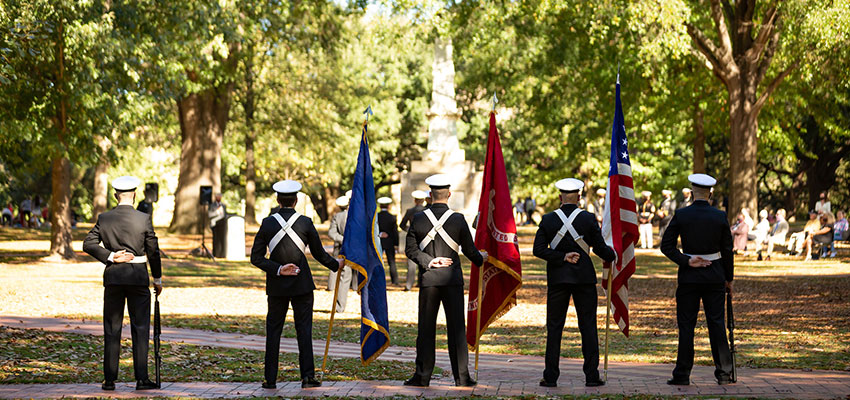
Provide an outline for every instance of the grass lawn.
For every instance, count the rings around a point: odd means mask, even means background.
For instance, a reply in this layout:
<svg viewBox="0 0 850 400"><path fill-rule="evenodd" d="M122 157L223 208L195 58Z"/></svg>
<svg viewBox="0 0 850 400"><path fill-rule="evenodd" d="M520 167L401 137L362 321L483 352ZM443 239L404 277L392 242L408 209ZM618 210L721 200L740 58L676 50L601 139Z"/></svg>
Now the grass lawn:
<svg viewBox="0 0 850 400"><path fill-rule="evenodd" d="M102 338L96 336L28 330L0 327L0 341L4 344L0 350L0 384L25 383L89 383L102 381ZM258 351L169 343L163 343L162 349L163 367L162 376L164 381L173 382L202 381L261 382L263 378L263 353ZM358 359L336 358L328 363L329 369L325 379L333 381L344 380L402 380L408 378L409 372L414 369L413 363L378 360L363 368ZM300 381L297 354L283 353L280 359L279 381ZM133 381L131 344L130 340L122 340L122 351L119 366L119 381ZM153 348L150 352L149 373L154 377ZM315 360L317 368L321 366L321 353Z"/></svg>
<svg viewBox="0 0 850 400"><path fill-rule="evenodd" d="M799 258L776 257L770 262L757 262L753 258L737 257L735 290L736 337L739 364L753 367L800 368L850 370L850 264L845 258L803 263ZM191 237L163 235L161 242L172 258L164 261L165 289L162 299L164 325L170 326L264 335L264 317L266 310L263 272L246 262L212 262L184 255L195 244ZM13 234L0 234L0 279L10 283L0 288L0 313L8 315L36 315L80 317L99 319L102 308L101 265L90 258L58 266L3 250L14 246ZM631 338L612 331L610 360L672 363L675 359L677 337L675 310L676 268L655 250L638 252L637 271L630 282ZM542 355L544 351L546 299L545 262L528 255L523 257L523 286L518 295L518 305L490 328L482 339L482 352ZM418 292L403 292L400 287L390 286L388 293L392 345L415 346ZM310 259L311 270L319 288L315 293L314 338L325 339L332 293L324 291L327 270ZM336 316L333 339L349 342L359 341L359 296L350 292L348 310ZM570 310L562 346L562 356L581 358L575 313ZM704 319L700 316L696 344L696 363L712 365ZM605 298L598 289L600 341L604 340ZM520 231L520 245L526 247L533 241L534 228L522 227ZM441 315L438 321L437 347L446 348L445 325ZM400 255L397 260L402 282L406 271L406 259ZM283 336L295 337L290 314ZM467 273L469 261L463 260Z"/></svg>

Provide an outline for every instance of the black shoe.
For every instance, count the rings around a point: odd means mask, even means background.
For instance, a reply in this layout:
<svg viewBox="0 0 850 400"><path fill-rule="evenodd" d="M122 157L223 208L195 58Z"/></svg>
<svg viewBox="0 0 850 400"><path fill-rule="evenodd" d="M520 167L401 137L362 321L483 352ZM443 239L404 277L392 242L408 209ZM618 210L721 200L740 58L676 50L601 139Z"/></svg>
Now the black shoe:
<svg viewBox="0 0 850 400"><path fill-rule="evenodd" d="M602 380L598 378L594 380L587 380L585 384L585 386L590 387L596 387L605 385L605 381Z"/></svg>
<svg viewBox="0 0 850 400"><path fill-rule="evenodd" d="M724 377L717 379L718 386L719 385L728 385L733 383L733 381L728 377Z"/></svg>
<svg viewBox="0 0 850 400"><path fill-rule="evenodd" d="M138 380L136 384L136 390L144 390L157 389L158 387L156 384L148 379L143 379L145 380Z"/></svg>
<svg viewBox="0 0 850 400"><path fill-rule="evenodd" d="M678 385L685 386L690 384L689 379L687 378L672 378L667 381L668 386L669 385Z"/></svg>
<svg viewBox="0 0 850 400"><path fill-rule="evenodd" d="M265 389L276 389L276 383L273 382L271 383L264 381L261 386Z"/></svg>
<svg viewBox="0 0 850 400"><path fill-rule="evenodd" d="M538 384L542 387L556 387L557 385L557 383L548 381L545 379L541 379L540 383Z"/></svg>
<svg viewBox="0 0 850 400"><path fill-rule="evenodd" d="M108 382L104 382L101 387L103 391L113 391L115 390L115 386L114 382L106 381Z"/></svg>
<svg viewBox="0 0 850 400"><path fill-rule="evenodd" d="M455 380L455 386L466 387L472 387L477 385L476 381L470 378L463 383L459 380Z"/></svg>
<svg viewBox="0 0 850 400"><path fill-rule="evenodd" d="M411 377L411 378L405 381L404 382L404 386L426 387L428 387L430 383L425 383L420 381L420 380L415 377Z"/></svg>
<svg viewBox="0 0 850 400"><path fill-rule="evenodd" d="M313 377L308 377L301 380L301 387L304 388L312 388L319 387L323 384L321 382L317 380Z"/></svg>

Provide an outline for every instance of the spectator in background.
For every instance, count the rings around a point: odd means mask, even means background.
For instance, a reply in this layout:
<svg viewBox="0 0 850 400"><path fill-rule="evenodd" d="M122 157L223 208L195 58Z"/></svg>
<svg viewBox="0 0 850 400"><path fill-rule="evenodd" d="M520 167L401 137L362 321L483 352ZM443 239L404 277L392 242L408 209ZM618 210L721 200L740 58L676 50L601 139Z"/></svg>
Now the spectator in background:
<svg viewBox="0 0 850 400"><path fill-rule="evenodd" d="M642 249L648 249L653 247L652 220L656 210L651 200L651 191L643 191L642 194L643 198L642 202L638 207L638 216L640 240Z"/></svg>
<svg viewBox="0 0 850 400"><path fill-rule="evenodd" d="M13 211L13 207L11 202L8 202L6 208L5 206L2 210L2 225L5 226L11 226L14 213Z"/></svg>
<svg viewBox="0 0 850 400"><path fill-rule="evenodd" d="M683 198L682 202L678 205L678 208L682 208L690 206L693 203L693 199L690 188L683 188L682 190Z"/></svg>
<svg viewBox="0 0 850 400"><path fill-rule="evenodd" d="M746 223L748 227L748 231L753 231L755 227L755 222L751 216L748 208L744 207L746 208L742 208L741 213L742 214L744 218L744 222Z"/></svg>
<svg viewBox="0 0 850 400"><path fill-rule="evenodd" d="M588 205L588 211L595 215L598 223L601 227L603 216L605 203L606 189L599 188L596 192L596 199Z"/></svg>
<svg viewBox="0 0 850 400"><path fill-rule="evenodd" d="M516 204L515 202L514 207L516 214L516 221L517 225L521 225L522 224L525 217L525 212L524 203L521 198L518 198Z"/></svg>
<svg viewBox="0 0 850 400"><path fill-rule="evenodd" d="M816 202L814 211L819 214L823 212L831 212L831 204L828 199L826 192L821 192L819 196L818 202Z"/></svg>
<svg viewBox="0 0 850 400"><path fill-rule="evenodd" d="M676 200L672 198L672 190L665 189L661 191L664 198L660 204L657 213L659 219L659 238L663 237L664 231L672 219L676 209Z"/></svg>
<svg viewBox="0 0 850 400"><path fill-rule="evenodd" d="M758 254L758 259L761 260L761 250L763 245L766 241L770 230L770 223L768 219L768 212L766 209L762 209L759 214L759 221L755 228L753 232L754 236L755 246L755 250Z"/></svg>
<svg viewBox="0 0 850 400"><path fill-rule="evenodd" d="M21 227L28 227L30 220L32 216L32 201L27 197L20 203L19 210L19 214L21 221Z"/></svg>
<svg viewBox="0 0 850 400"><path fill-rule="evenodd" d="M733 238L733 251L736 255L738 251L744 251L744 255L746 255L746 249L749 231L749 226L746 222L743 210L737 216L735 224L731 227L731 231Z"/></svg>
<svg viewBox="0 0 850 400"><path fill-rule="evenodd" d="M831 212L827 211L820 213L818 216L820 228L811 232L806 239L803 246L806 248L806 254L805 261L808 261L812 259L812 250L815 245L827 245L832 244L834 238L833 229L835 218ZM815 253L815 259L819 259L821 255L819 251L818 253Z"/></svg>
<svg viewBox="0 0 850 400"><path fill-rule="evenodd" d="M783 208L776 211L776 220L773 227L768 235L767 242L767 253L766 260L770 260L775 244L784 245L785 243L787 234L789 230L789 225L785 218L786 216L786 212Z"/></svg>
<svg viewBox="0 0 850 400"><path fill-rule="evenodd" d="M536 201L531 198L532 197L527 197L524 202L524 208L527 218L525 225L532 224L536 225L533 219L533 215L536 209Z"/></svg>
<svg viewBox="0 0 850 400"><path fill-rule="evenodd" d="M849 231L848 228L848 221L846 220L844 211L839 210L836 214L836 221L833 227L834 233L834 238L833 242L831 246L831 250L830 257L836 257L837 253L834 241L842 241L847 240Z"/></svg>
<svg viewBox="0 0 850 400"><path fill-rule="evenodd" d="M809 219L804 227L802 231L793 233L790 235L787 247L790 256L801 254L804 248L804 244L811 233L820 229L820 223L818 219L818 214L813 210L809 210Z"/></svg>
<svg viewBox="0 0 850 400"><path fill-rule="evenodd" d="M40 219L42 216L41 200L40 196L36 195L32 203L32 209L31 211L32 215L31 219L29 223L31 227L33 226L37 228L41 228L41 221Z"/></svg>

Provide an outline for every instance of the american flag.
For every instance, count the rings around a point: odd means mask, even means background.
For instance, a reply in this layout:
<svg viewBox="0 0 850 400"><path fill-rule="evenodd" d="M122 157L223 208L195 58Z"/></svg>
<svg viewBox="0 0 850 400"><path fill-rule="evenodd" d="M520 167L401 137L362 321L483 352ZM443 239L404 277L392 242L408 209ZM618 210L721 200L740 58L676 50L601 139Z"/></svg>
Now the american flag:
<svg viewBox="0 0 850 400"><path fill-rule="evenodd" d="M618 258L611 274L611 263L603 262L603 287L607 294L609 273L613 280L611 287L611 309L615 321L625 336L629 336L628 280L635 271L635 245L638 239L637 210L626 134L620 96L619 74L616 86L616 105L612 131L609 177L608 182L603 217L602 232L607 244L614 249Z"/></svg>

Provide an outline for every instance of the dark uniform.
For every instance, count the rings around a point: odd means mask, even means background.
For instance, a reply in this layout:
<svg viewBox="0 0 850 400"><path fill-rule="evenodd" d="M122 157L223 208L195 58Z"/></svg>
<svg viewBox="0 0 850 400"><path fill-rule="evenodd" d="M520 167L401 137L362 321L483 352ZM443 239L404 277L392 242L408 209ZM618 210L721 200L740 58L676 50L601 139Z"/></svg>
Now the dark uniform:
<svg viewBox="0 0 850 400"><path fill-rule="evenodd" d="M255 237L251 253L251 263L266 272L266 292L268 296L268 312L266 322L265 381L272 384L277 381L280 339L286 314L291 302L294 314L294 321L299 351L299 366L302 380L315 377L312 341L312 322L314 281L305 255L288 234L282 238L266 259L266 254L271 241L281 230L281 226L273 215L264 219ZM324 250L317 231L309 218L301 216L292 224L291 229L310 250L313 257L324 266L333 271L338 269L338 262ZM301 271L295 276L278 276L279 267L289 263L295 264ZM284 221L289 221L295 212L294 208L284 207L278 213Z"/></svg>
<svg viewBox="0 0 850 400"><path fill-rule="evenodd" d="M106 265L103 276L104 288L104 378L107 383L112 383L117 379L120 353L120 343L125 302L129 311L133 352L134 375L137 382L149 379L147 366L150 324L150 309L151 297L147 267L142 258L138 258L129 263L116 264L109 260L112 253L122 250L132 253L136 257L146 256L153 277L157 279L161 278L161 262L158 241L152 225L150 215L135 210L132 205L119 205L110 211L100 214L95 225L85 238L83 244L84 251Z"/></svg>
<svg viewBox="0 0 850 400"><path fill-rule="evenodd" d="M141 212L151 215L153 210L152 202L148 201L145 199L139 203L136 209Z"/></svg>
<svg viewBox="0 0 850 400"><path fill-rule="evenodd" d="M659 204L658 210L660 215L659 230L659 237L662 238L666 229L673 217L677 208L677 204L675 199L671 196L666 198Z"/></svg>
<svg viewBox="0 0 850 400"><path fill-rule="evenodd" d="M547 341L545 359L544 381L555 384L560 374L559 367L560 345L570 299L572 295L576 311L579 329L582 339L583 369L587 382L599 381L598 365L599 355L596 320L597 300L597 273L589 254L584 251L568 232L552 250L550 244L563 225L562 220L554 211L543 216L534 240L533 255L547 261ZM572 223L575 230L600 258L610 262L616 258L614 250L606 245L595 216L587 211L581 211ZM577 252L581 255L576 265L565 261L565 255L570 252ZM567 217L578 207L574 204L564 204L560 209Z"/></svg>
<svg viewBox="0 0 850 400"><path fill-rule="evenodd" d="M398 274L395 257L395 249L399 243L399 238L397 221L397 217L383 208L377 215L379 231L382 233L387 233L388 237L380 239L382 249L386 255L388 264L390 268L390 274L392 285L398 285Z"/></svg>
<svg viewBox="0 0 850 400"><path fill-rule="evenodd" d="M467 385L473 382L469 374L464 315L465 310L463 273L458 253L449 246L439 234L421 251L419 245L430 232L433 226L423 210L414 216L406 238L406 255L419 266L419 300L418 331L416 343L416 369L414 375L408 382L415 385L429 385L435 362L435 337L437 315L441 302L446 316L448 348L454 378L457 385ZM453 213L443 225L444 231L459 245L462 252L469 260L478 265L483 264L483 257L475 247L469 226L461 213ZM436 257L450 258L453 263L449 267L428 269L429 263ZM448 204L436 203L429 207L438 221L449 209Z"/></svg>
<svg viewBox="0 0 850 400"><path fill-rule="evenodd" d="M401 230L408 232L408 224L412 222L414 216L426 208L424 205L416 205L406 210L406 211L401 220L399 226ZM406 279L405 290L411 290L414 285L418 270L415 261L409 258L408 257L407 266L408 266Z"/></svg>
<svg viewBox="0 0 850 400"><path fill-rule="evenodd" d="M716 366L715 378L728 380L732 371L732 360L724 326L724 305L725 283L733 281L733 257L732 252L733 240L725 212L712 207L705 200L697 200L690 206L677 211L666 230L661 243L661 252L679 266L678 273L678 286L676 294L679 340L676 366L673 372L674 380L687 382L693 365L694 351L693 345L695 328L701 299L704 307L711 346L712 355ZM711 266L696 268L689 266L690 255L706 255L720 253L720 258L712 261ZM676 246L680 236L682 244L682 253Z"/></svg>

